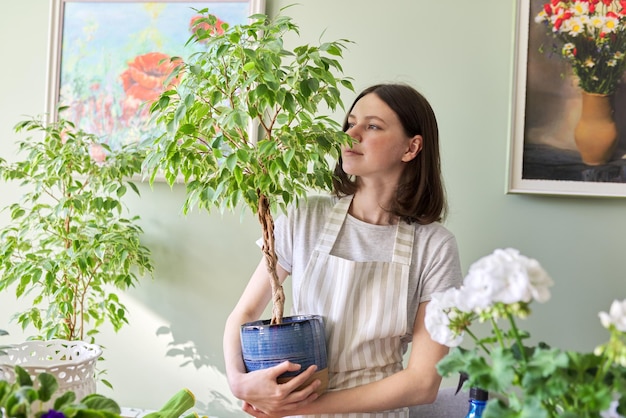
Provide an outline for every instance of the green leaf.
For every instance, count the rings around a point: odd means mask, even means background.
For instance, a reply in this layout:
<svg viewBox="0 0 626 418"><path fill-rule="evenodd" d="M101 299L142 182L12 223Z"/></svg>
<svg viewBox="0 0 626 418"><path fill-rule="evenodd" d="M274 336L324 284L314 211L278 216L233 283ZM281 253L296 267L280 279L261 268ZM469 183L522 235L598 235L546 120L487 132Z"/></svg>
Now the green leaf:
<svg viewBox="0 0 626 418"><path fill-rule="evenodd" d="M121 409L117 403L113 400L96 393L88 395L81 400L81 403L88 407L88 408L100 411L108 411L115 414L121 414Z"/></svg>
<svg viewBox="0 0 626 418"><path fill-rule="evenodd" d="M180 134L189 135L193 134L196 130L196 129L195 125L189 123L185 123L185 124L180 125L178 131Z"/></svg>
<svg viewBox="0 0 626 418"><path fill-rule="evenodd" d="M44 372L37 375L37 379L40 384L38 391L38 396L39 400L45 402L49 401L54 393L55 393L59 386L57 381L54 375Z"/></svg>
<svg viewBox="0 0 626 418"><path fill-rule="evenodd" d="M29 374L25 369L21 367L16 365L15 367L14 365L14 370L16 377L16 382L21 386L33 386L33 382Z"/></svg>
<svg viewBox="0 0 626 418"><path fill-rule="evenodd" d="M73 403L76 399L76 394L72 391L66 391L58 396L54 401L53 403L53 407L54 409L59 411L63 409L64 409L64 407L69 405Z"/></svg>
<svg viewBox="0 0 626 418"><path fill-rule="evenodd" d="M238 159L237 153L232 153L227 157L226 162L225 161L226 166L230 172L234 172L233 171L237 163Z"/></svg>
<svg viewBox="0 0 626 418"><path fill-rule="evenodd" d="M241 184L243 180L243 172L240 166L235 166L233 169L233 174L237 184Z"/></svg>

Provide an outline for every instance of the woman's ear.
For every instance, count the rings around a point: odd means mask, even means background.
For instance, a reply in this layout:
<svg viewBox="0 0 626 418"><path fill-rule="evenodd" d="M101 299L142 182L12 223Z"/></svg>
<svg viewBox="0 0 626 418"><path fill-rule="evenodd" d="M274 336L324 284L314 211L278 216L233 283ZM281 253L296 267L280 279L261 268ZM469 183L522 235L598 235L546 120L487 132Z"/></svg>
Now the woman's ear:
<svg viewBox="0 0 626 418"><path fill-rule="evenodd" d="M421 135L416 135L410 139L409 146L402 159L403 162L408 162L414 159L418 155L422 148L423 139Z"/></svg>

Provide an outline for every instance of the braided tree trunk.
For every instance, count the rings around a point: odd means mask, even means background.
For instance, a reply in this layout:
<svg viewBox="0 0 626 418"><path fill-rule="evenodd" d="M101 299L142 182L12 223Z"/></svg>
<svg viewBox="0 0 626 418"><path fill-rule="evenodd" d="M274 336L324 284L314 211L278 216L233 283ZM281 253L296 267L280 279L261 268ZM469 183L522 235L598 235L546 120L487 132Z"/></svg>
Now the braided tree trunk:
<svg viewBox="0 0 626 418"><path fill-rule="evenodd" d="M277 266L277 257L275 251L274 223L270 208L269 199L263 194L259 193L259 202L257 215L262 228L263 238L263 245L262 249L267 265L268 271L270 275L270 281L272 293L272 311L271 324L281 324L283 316L285 296L283 288L279 281L276 270Z"/></svg>

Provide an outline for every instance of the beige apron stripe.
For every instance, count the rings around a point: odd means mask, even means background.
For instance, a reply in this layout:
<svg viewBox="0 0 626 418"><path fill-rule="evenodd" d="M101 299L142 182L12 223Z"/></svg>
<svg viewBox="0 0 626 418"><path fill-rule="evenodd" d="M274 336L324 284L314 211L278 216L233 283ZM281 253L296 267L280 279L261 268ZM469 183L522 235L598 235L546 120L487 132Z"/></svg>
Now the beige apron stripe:
<svg viewBox="0 0 626 418"><path fill-rule="evenodd" d="M322 233L317 244L316 249L327 254L331 251L338 233L342 226L349 207L352 200L352 196L346 196L338 201L331 211Z"/></svg>
<svg viewBox="0 0 626 418"><path fill-rule="evenodd" d="M392 262L403 264L410 265L413 251L414 231L414 226L408 224L400 221L396 233L396 240L394 246Z"/></svg>

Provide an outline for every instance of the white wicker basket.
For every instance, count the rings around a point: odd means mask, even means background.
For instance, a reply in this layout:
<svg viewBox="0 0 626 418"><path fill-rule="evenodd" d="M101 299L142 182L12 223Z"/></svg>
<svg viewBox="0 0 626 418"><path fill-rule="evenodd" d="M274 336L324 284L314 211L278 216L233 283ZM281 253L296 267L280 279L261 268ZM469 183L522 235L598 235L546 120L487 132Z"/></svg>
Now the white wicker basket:
<svg viewBox="0 0 626 418"><path fill-rule="evenodd" d="M102 352L99 346L80 341L50 340L48 341L30 341L11 346L6 350L7 354L0 357L0 379L14 381L15 377L14 366L18 365L27 371L34 381L38 374L44 372L54 375L58 381L59 387L55 397L72 390L76 395L77 401L89 394L95 393L96 389L95 372L96 363Z"/></svg>

